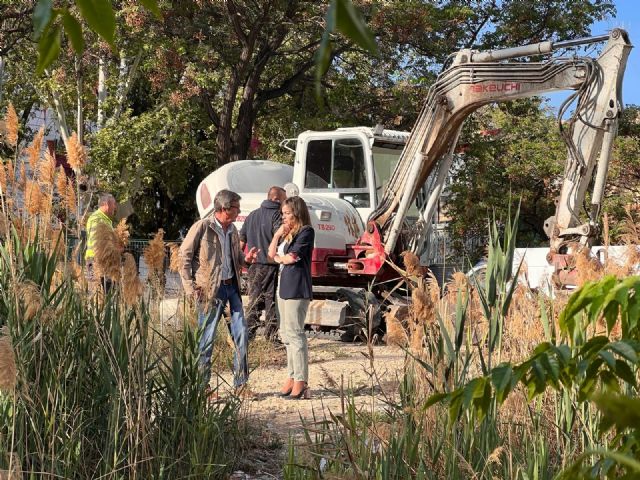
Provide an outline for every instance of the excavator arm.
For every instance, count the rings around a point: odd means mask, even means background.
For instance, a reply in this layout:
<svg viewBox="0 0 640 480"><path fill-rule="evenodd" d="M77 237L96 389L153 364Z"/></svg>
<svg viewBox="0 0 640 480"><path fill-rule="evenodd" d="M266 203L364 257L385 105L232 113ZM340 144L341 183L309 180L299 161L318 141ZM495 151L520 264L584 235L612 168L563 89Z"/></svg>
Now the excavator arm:
<svg viewBox="0 0 640 480"><path fill-rule="evenodd" d="M396 252L400 235L405 225L406 213L429 177L433 181L422 213L421 228L412 227L413 236L408 242L415 247L424 246L437 202L442 190L463 123L470 114L483 105L539 95L560 90L574 91L560 109L559 120L563 137L567 145L568 156L560 198L555 215L545 222L545 230L550 236L551 253L560 253L569 239L588 245L596 234L609 158L622 106L621 85L628 55L631 48L626 31L614 29L609 35L556 43L548 42L501 50L480 52L465 49L450 57L450 62L431 87L426 101L378 206L369 218L365 232L354 247L354 257L348 264L349 273L379 276L387 257ZM559 49L607 41L600 57L554 57L542 62L508 61L515 58L545 55ZM587 223L582 222L579 214L595 170L596 174ZM563 117L573 103L575 107L568 121Z"/></svg>

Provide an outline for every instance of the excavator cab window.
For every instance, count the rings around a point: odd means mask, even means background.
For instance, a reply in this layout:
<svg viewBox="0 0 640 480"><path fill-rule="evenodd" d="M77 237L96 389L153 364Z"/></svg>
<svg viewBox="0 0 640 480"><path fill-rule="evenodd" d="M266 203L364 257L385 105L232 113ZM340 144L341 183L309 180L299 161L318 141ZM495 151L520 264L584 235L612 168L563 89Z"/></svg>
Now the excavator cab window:
<svg viewBox="0 0 640 480"><path fill-rule="evenodd" d="M342 138L331 140L310 140L307 146L305 188L314 189L330 189L340 192L340 197L345 199L360 207L368 207L370 202L369 193L367 186L367 178L363 147L360 140L356 138Z"/></svg>

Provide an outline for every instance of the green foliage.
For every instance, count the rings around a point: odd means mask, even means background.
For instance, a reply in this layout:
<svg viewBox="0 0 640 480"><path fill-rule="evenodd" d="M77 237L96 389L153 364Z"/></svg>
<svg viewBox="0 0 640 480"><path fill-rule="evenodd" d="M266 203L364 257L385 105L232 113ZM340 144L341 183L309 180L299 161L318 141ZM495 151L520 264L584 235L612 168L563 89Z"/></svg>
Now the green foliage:
<svg viewBox="0 0 640 480"><path fill-rule="evenodd" d="M97 177L105 189L115 192L121 201L131 198L135 211L135 217L132 222L135 234L142 235L162 227L167 233L167 238L177 238L179 229L192 223L197 214L195 208L194 195L198 184L214 167L212 156L205 143L200 141L196 125L197 119L185 111L177 112L168 108L158 108L134 117L125 112L118 122L110 123L91 137L91 148L92 163L89 171ZM141 180L139 185L132 184L131 179L137 177ZM176 204L184 205L181 209L170 208Z"/></svg>
<svg viewBox="0 0 640 480"><path fill-rule="evenodd" d="M55 286L53 281L57 258L42 251L36 241L22 245L14 231L11 243L0 246L0 322L13 347L17 369L17 385L13 394L0 393L0 417L2 425L0 440L0 466L5 469L9 458L17 459L24 474L33 478L45 475L60 478L225 478L235 455L238 405L235 401L212 406L208 404L198 363L198 337L188 328L167 338L155 331L147 306L142 304L130 309L121 306L119 287L102 302L90 300L67 279ZM31 294L24 298L18 293L29 287Z"/></svg>
<svg viewBox="0 0 640 480"><path fill-rule="evenodd" d="M566 157L566 148L558 133L556 120L537 98L482 108L467 121L460 144L464 151L461 155L461 163L455 174L450 196L447 201L447 213L451 218L448 227L453 236L461 240L455 247L460 251L463 247L462 240L486 237L485 219L493 212L499 217L507 216L512 192L522 199L518 225L518 246L531 247L547 243L547 237L542 228L545 220L555 212L554 198L559 194L557 180L563 171ZM469 252L474 260L482 252Z"/></svg>
<svg viewBox="0 0 640 480"><path fill-rule="evenodd" d="M609 231L611 243L640 243L636 233L628 228L629 224L636 223L637 218L634 214L630 219L625 207L637 205L640 194L638 187L640 176L640 124L638 120L640 113L640 107L633 105L627 105L622 115L610 162L604 201L604 211L608 213L610 229Z"/></svg>
<svg viewBox="0 0 640 480"><path fill-rule="evenodd" d="M62 32L64 32L69 39L76 54L81 55L84 49L84 42L81 24L71 11L72 6L58 6L54 8L52 0L38 0L33 12L33 25L34 37L38 42L38 59L36 73L40 75L59 57ZM79 11L80 18L86 22L89 30L98 34L100 38L115 49L116 16L110 0L73 0L75 5ZM142 4L160 18L160 11L156 0L140 0ZM61 24L56 24L57 16L61 16Z"/></svg>
<svg viewBox="0 0 640 480"><path fill-rule="evenodd" d="M378 50L372 32L366 24L363 18L356 9L350 0L331 0L326 16L325 21L326 25L319 48L316 55L316 93L318 101L320 101L321 89L321 79L329 67L331 62L331 35L336 31L341 32L344 36L372 54L376 55Z"/></svg>
<svg viewBox="0 0 640 480"><path fill-rule="evenodd" d="M636 294L640 286L640 277L631 277L621 280L610 276L586 284L572 296L559 318L560 334L566 343L542 342L526 360L518 364L502 363L490 371L488 375L474 379L465 385L450 393L434 395L428 404L447 401L452 422L458 419L467 411L473 409L479 422L490 412L490 407L494 401L501 406L519 383L525 388L529 401L551 388L561 392L575 392L577 402L588 402L595 398L596 405L606 413L601 424L601 433L607 432L614 424L619 427L618 446L625 453L629 451L637 452L637 433L626 434L628 416L621 416L619 420L613 421L612 412L619 412L623 406L630 407L633 400L620 394L627 392L637 395L638 388L636 375L639 362L640 348L638 322L640 304ZM603 335L598 335L588 338L586 334L601 318L605 319L609 331L617 321L621 323L622 339L614 341ZM609 472L616 464L635 470L635 462L626 462L614 453L605 455L599 467ZM586 457L580 457L578 464L582 463Z"/></svg>
<svg viewBox="0 0 640 480"><path fill-rule="evenodd" d="M354 409L347 423L343 420L346 416L331 418L309 427L309 432L324 432L320 437L308 437L305 446L298 446L289 456L298 460L285 471L288 478L320 478L345 475L357 476L359 472L375 472L374 478L515 478L555 478L560 471L563 478L585 478L616 477L625 473L633 479L638 465L637 378L640 343L637 339L636 291L640 284L640 276L618 281L610 277L587 284L572 296L560 316L557 333L545 309L542 316L548 341L542 342L521 362L500 362L492 368L492 358L501 359L504 347L499 340L491 347L496 334L500 337L511 296L511 261L507 261L515 245L517 216L506 224L501 242L495 220L491 227L490 259L486 281L476 281L488 326L486 338L478 335L477 322L467 318L469 292L457 291L455 314L446 319L436 314L437 323L425 328L424 349L411 354L417 370L407 369L397 402L388 402L385 420L392 432L388 442L379 442L371 411ZM604 335L590 333L606 315L621 319L622 338L613 340ZM408 470L401 472L386 469L385 459L391 457ZM428 385L431 395L424 402L418 382ZM521 418L514 410L526 412ZM316 459L323 459L323 470Z"/></svg>

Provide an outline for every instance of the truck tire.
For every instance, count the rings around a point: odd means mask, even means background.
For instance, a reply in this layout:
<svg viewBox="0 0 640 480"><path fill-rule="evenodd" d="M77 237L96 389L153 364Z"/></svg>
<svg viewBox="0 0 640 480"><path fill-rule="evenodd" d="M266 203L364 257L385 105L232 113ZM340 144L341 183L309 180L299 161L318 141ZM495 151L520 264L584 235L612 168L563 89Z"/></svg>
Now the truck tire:
<svg viewBox="0 0 640 480"><path fill-rule="evenodd" d="M347 315L347 323L343 329L343 333L340 336L340 340L344 342L366 341L370 331L381 339L382 336L379 331L382 326L382 316L380 308L380 303L373 293L362 289L341 288L336 291L339 300L348 302ZM374 309L373 313L368 315L367 313L370 307ZM370 330L368 323L370 317L373 323Z"/></svg>

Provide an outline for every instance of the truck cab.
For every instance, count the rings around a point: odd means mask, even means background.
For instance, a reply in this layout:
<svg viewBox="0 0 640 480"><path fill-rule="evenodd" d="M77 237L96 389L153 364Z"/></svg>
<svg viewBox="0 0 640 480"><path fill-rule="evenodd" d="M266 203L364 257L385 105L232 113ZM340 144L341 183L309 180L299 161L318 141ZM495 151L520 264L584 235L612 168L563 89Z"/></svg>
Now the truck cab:
<svg viewBox="0 0 640 480"><path fill-rule="evenodd" d="M295 139L288 139L281 143L284 147L295 153L293 180L302 193L323 197L338 198L350 202L360 215L364 223L378 204L385 186L393 171L410 133L380 128L350 127L337 129L333 131L307 131L302 133ZM290 146L295 141L295 149ZM417 216L417 209L412 213Z"/></svg>

